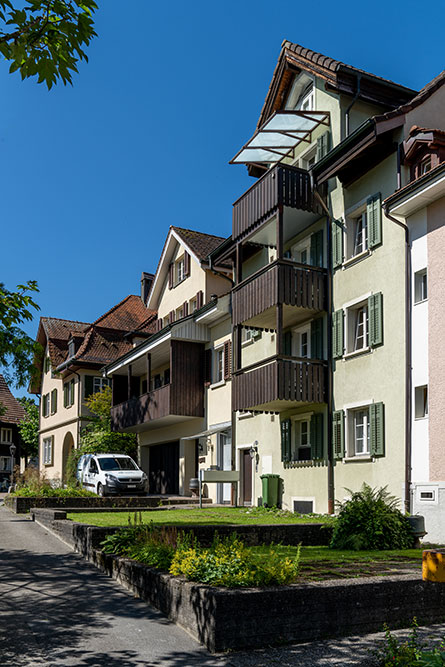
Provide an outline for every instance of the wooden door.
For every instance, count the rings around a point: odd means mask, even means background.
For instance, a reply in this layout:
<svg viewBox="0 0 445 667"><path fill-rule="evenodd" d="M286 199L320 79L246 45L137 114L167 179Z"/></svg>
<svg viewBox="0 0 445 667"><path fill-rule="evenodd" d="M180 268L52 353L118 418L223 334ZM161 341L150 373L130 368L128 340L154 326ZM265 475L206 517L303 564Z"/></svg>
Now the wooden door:
<svg viewBox="0 0 445 667"><path fill-rule="evenodd" d="M248 505L252 504L252 460L249 449L241 450L242 454L242 490L243 488L242 497L242 502L244 505Z"/></svg>
<svg viewBox="0 0 445 667"><path fill-rule="evenodd" d="M154 494L179 494L179 441L149 447L149 493Z"/></svg>

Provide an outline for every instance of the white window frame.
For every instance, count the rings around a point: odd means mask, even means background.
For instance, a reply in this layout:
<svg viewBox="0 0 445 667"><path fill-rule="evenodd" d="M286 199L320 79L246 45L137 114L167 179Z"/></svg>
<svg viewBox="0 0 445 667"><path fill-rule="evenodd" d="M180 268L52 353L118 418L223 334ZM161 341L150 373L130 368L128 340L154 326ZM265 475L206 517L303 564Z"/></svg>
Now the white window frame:
<svg viewBox="0 0 445 667"><path fill-rule="evenodd" d="M197 298L195 297L191 299L190 299L189 303L190 309L189 307L190 313L192 313L196 311L197 311Z"/></svg>
<svg viewBox="0 0 445 667"><path fill-rule="evenodd" d="M11 428L8 428L4 427L6 428L1 428L0 433L0 440L1 444L11 444L13 443L12 430Z"/></svg>
<svg viewBox="0 0 445 667"><path fill-rule="evenodd" d="M48 466L52 466L53 462L54 436L50 436L42 439L42 461L43 465Z"/></svg>
<svg viewBox="0 0 445 667"><path fill-rule="evenodd" d="M370 451L369 426L370 421L369 416L370 407L374 400L369 399L367 400L361 401L343 406L345 413L345 461L352 460L372 460L372 455ZM367 452L356 453L355 415L363 410L368 412L366 427L366 440Z"/></svg>
<svg viewBox="0 0 445 667"><path fill-rule="evenodd" d="M253 327L243 327L241 334L241 342L242 346L247 346L252 344L261 337L261 331Z"/></svg>
<svg viewBox="0 0 445 667"><path fill-rule="evenodd" d="M292 355L298 357L304 358L311 359L311 328L310 324L306 324L297 328L292 331ZM302 355L303 339L302 341L304 335L306 335L306 339L307 355Z"/></svg>
<svg viewBox="0 0 445 667"><path fill-rule="evenodd" d="M345 254L345 259L343 263L343 268L347 268L348 264L353 263L361 258L368 256L371 252L369 245L369 233L367 215L367 197L345 211L345 228L343 232L344 236L343 235ZM357 251L357 242L358 226L363 224L365 222L365 235L363 239L363 230L361 233L362 238L361 243L361 250Z"/></svg>
<svg viewBox="0 0 445 667"><path fill-rule="evenodd" d="M100 376L94 376L93 379L93 394L98 393L107 387L111 387L111 381L109 378L105 378Z"/></svg>
<svg viewBox="0 0 445 667"><path fill-rule="evenodd" d="M176 309L175 317L175 321L177 321L183 318L184 316L184 307L182 306Z"/></svg>
<svg viewBox="0 0 445 667"><path fill-rule="evenodd" d="M42 417L46 418L50 416L50 393L47 393L42 396ZM45 408L46 405L46 410Z"/></svg>
<svg viewBox="0 0 445 667"><path fill-rule="evenodd" d="M224 344L220 345L214 347L212 358L213 358L213 372L212 376L215 380L212 383L211 387L221 386L225 383L224 376L224 365L225 361L224 356Z"/></svg>
<svg viewBox="0 0 445 667"><path fill-rule="evenodd" d="M428 275L427 268L419 270L414 273L414 305L422 303L428 300Z"/></svg>
<svg viewBox="0 0 445 667"><path fill-rule="evenodd" d="M302 169L308 170L314 165L316 161L317 151L317 145L313 144L300 159L300 165Z"/></svg>
<svg viewBox="0 0 445 667"><path fill-rule="evenodd" d="M305 111L311 111L315 110L315 87L313 82L307 92L302 95L297 102L296 106L296 110Z"/></svg>
<svg viewBox="0 0 445 667"><path fill-rule="evenodd" d="M303 239L295 243L290 247L290 251L291 257L295 262L309 266L311 265L311 238L312 237L308 236ZM306 253L306 261L304 261L303 254Z"/></svg>
<svg viewBox="0 0 445 667"><path fill-rule="evenodd" d="M75 400L75 380L71 379L64 383L63 384L63 395L65 395L65 385L68 385L67 401L67 405L63 407L67 409L71 408L74 404Z"/></svg>
<svg viewBox="0 0 445 667"><path fill-rule="evenodd" d="M355 300L342 305L342 308L345 314L345 352L344 357L345 359L351 356L362 354L371 350L369 343L369 313L367 313L367 330L364 335L367 335L367 345L361 348L356 348L357 328L357 311L363 307L368 308L368 299L372 292L370 292Z"/></svg>
<svg viewBox="0 0 445 667"><path fill-rule="evenodd" d="M175 263L175 285L177 285L185 280L185 257L183 254L183 256L177 259Z"/></svg>
<svg viewBox="0 0 445 667"><path fill-rule="evenodd" d="M368 251L368 229L367 214L366 210L361 212L358 217L354 219L354 231L353 248L352 257L356 257Z"/></svg>

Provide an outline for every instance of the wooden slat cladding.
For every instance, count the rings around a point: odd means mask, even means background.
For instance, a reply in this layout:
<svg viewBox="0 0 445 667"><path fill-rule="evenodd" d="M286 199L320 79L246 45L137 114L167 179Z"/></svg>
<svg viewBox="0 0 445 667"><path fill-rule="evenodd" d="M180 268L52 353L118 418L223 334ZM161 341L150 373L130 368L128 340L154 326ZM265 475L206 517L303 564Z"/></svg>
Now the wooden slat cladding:
<svg viewBox="0 0 445 667"><path fill-rule="evenodd" d="M236 287L232 297L232 313L234 325L240 324L279 304L288 305L320 311L326 310L326 271L300 265L296 266L283 260L279 260L264 268L262 272Z"/></svg>
<svg viewBox="0 0 445 667"><path fill-rule="evenodd" d="M269 364L259 367L249 372L240 373L234 376L232 382L232 409L237 410L253 410L259 408L267 410L267 406L280 401L303 403L322 403L326 402L325 390L326 386L326 365L321 363L308 361L295 361L288 359L279 359Z"/></svg>
<svg viewBox="0 0 445 667"><path fill-rule="evenodd" d="M315 211L309 174L306 170L278 165L267 172L233 204L233 220L232 239L236 240L267 218L281 205L297 208L308 211Z"/></svg>
<svg viewBox="0 0 445 667"><path fill-rule="evenodd" d="M170 401L171 385L166 385L162 387L136 398L124 402L112 407L111 412L112 431L119 431L129 427L143 424L169 415L170 413Z"/></svg>
<svg viewBox="0 0 445 667"><path fill-rule="evenodd" d="M171 381L172 385L171 406L171 414L185 416L204 417L204 346L199 343L171 340Z"/></svg>

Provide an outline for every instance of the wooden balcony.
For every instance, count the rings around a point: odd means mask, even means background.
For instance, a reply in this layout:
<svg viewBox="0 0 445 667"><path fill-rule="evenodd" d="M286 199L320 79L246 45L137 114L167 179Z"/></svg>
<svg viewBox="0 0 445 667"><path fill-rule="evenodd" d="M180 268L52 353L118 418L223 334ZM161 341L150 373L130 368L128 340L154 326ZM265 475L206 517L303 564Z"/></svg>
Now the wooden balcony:
<svg viewBox="0 0 445 667"><path fill-rule="evenodd" d="M233 204L233 221L232 236L233 240L237 240L258 226L281 206L289 207L316 213L321 211L313 196L309 172L295 167L276 165L265 174Z"/></svg>
<svg viewBox="0 0 445 667"><path fill-rule="evenodd" d="M280 411L293 407L297 403L303 404L326 403L327 375L327 366L326 362L314 360L300 359L288 357L272 357L264 361L236 372L232 379L232 410L241 410Z"/></svg>
<svg viewBox="0 0 445 667"><path fill-rule="evenodd" d="M135 395L112 406L111 411L112 431L122 431L130 429L136 432L159 427L176 423L182 419L200 417L204 417L204 379L203 375L204 357L204 345L197 343L173 340L170 349L170 361L171 381L170 383L139 396ZM123 376L113 376L113 389L118 388L118 384L127 382L127 378ZM139 378L134 378L134 391L139 385ZM116 391L114 395L122 395Z"/></svg>
<svg viewBox="0 0 445 667"><path fill-rule="evenodd" d="M279 304L293 308L305 309L301 316L306 319L318 312L326 310L327 292L327 273L325 269L295 263L290 260L278 260L268 265L234 287L232 298L232 316L234 325L245 323L254 326L265 328L275 328L275 319L274 308ZM298 320L298 314L287 311L285 313L285 326L292 321Z"/></svg>

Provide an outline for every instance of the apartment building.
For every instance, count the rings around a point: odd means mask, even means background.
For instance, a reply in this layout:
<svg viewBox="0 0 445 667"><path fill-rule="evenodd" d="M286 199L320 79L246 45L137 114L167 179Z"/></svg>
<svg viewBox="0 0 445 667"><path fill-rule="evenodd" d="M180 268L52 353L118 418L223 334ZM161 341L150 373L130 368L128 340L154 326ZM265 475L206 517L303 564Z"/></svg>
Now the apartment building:
<svg viewBox="0 0 445 667"><path fill-rule="evenodd" d="M445 238L445 133L443 129L418 127L414 125L402 145L402 165L407 173L408 183L384 201L384 206L390 216L403 225L406 234L407 284L406 312L407 336L407 425L410 467L407 471L407 482L410 486L412 511L424 515L429 542L442 542L445 535L445 458L442 438L445 427L444 416L444 393L445 359L443 346L444 294L445 278L443 264L443 254Z"/></svg>
<svg viewBox="0 0 445 667"><path fill-rule="evenodd" d="M30 388L30 392L40 396L40 441L39 460L40 470L50 479L61 482L65 481L67 459L72 449L78 447L82 429L86 426L91 415L85 404L85 399L93 393L101 390L110 383L101 373L103 365L130 350L133 344L127 334L141 326L148 327L156 315L146 308L143 299L152 275L143 273L141 283L142 296L130 295L92 323L87 323L41 316L36 340L44 352L36 361L38 372Z"/></svg>
<svg viewBox="0 0 445 667"><path fill-rule="evenodd" d="M231 267L223 263L212 263L208 255L226 239L177 227L171 227L146 301L147 308L158 313L154 333L140 329L133 333L134 347L123 356L105 367L104 375L112 380L113 392L112 423L114 429L138 433L141 466L149 475L149 493L190 495L189 480L197 477L199 467L219 466L231 470L231 328L230 311ZM208 494L216 500L230 502L230 486L221 485L208 490Z"/></svg>

